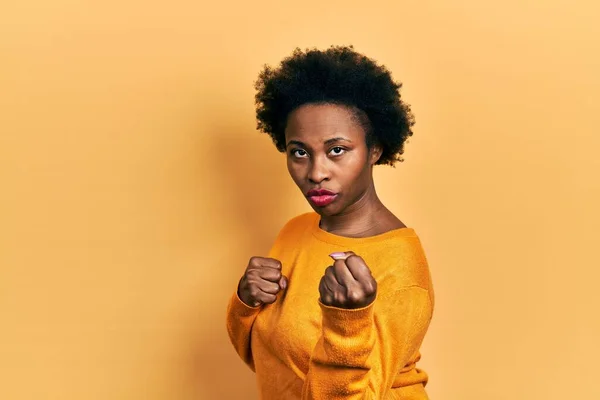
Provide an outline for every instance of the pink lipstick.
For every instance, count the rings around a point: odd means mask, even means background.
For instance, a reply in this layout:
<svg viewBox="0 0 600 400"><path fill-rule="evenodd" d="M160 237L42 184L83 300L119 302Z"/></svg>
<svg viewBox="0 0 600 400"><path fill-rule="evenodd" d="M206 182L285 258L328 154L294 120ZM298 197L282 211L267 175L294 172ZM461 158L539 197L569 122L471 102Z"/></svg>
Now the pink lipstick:
<svg viewBox="0 0 600 400"><path fill-rule="evenodd" d="M324 189L314 189L307 192L307 197L311 203L318 207L323 207L328 205L334 201L337 196L337 194L328 190Z"/></svg>

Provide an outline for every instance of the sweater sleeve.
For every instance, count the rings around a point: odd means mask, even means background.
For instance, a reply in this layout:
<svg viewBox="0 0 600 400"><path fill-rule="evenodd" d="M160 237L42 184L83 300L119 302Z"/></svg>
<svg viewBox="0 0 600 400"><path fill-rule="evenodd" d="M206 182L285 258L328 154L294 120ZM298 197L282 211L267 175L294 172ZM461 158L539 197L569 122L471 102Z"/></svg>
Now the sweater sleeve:
<svg viewBox="0 0 600 400"><path fill-rule="evenodd" d="M257 307L251 307L245 304L240 298L236 289L231 297L228 304L226 318L226 326L231 343L242 360L255 372L255 367L252 355L251 342L251 336L252 328L256 319L264 305ZM267 256L273 258L278 258L278 247L288 228L295 219L291 219L279 232Z"/></svg>
<svg viewBox="0 0 600 400"><path fill-rule="evenodd" d="M255 368L251 350L250 335L254 322L262 306L256 307L251 307L245 304L239 297L236 290L230 300L227 308L226 325L230 340L241 359L249 366L252 371L255 371Z"/></svg>
<svg viewBox="0 0 600 400"><path fill-rule="evenodd" d="M430 296L427 290L417 286L408 286L386 295L378 294L376 300L368 306L360 309L344 309L326 306L320 302L322 313L322 332L311 356L308 373L304 382L302 400L320 400L381 399L385 397L399 371L408 364L418 351L430 322L432 313L432 305Z"/></svg>

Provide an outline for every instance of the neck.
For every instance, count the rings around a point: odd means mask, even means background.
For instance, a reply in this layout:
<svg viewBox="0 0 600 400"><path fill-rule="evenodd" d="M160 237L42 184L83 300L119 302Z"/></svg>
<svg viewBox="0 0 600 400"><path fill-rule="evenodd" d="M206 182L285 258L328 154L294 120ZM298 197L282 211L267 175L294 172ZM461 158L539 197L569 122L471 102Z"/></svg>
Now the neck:
<svg viewBox="0 0 600 400"><path fill-rule="evenodd" d="M373 182L371 185L356 202L351 205L339 214L328 216L321 216L320 228L328 232L342 236L353 237L363 237L378 231L380 221L382 216L389 212L377 196Z"/></svg>

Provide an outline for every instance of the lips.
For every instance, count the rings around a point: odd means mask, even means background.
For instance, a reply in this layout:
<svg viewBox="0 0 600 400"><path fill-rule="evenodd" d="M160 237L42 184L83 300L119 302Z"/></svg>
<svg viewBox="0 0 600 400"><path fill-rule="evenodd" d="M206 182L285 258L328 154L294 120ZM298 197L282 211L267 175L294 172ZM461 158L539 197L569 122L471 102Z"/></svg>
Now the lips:
<svg viewBox="0 0 600 400"><path fill-rule="evenodd" d="M313 196L332 195L336 195L336 193L325 189L312 189L307 192L307 196Z"/></svg>
<svg viewBox="0 0 600 400"><path fill-rule="evenodd" d="M337 196L337 194L328 190L324 189L315 189L308 191L307 196L310 202L319 207L323 207L333 202Z"/></svg>

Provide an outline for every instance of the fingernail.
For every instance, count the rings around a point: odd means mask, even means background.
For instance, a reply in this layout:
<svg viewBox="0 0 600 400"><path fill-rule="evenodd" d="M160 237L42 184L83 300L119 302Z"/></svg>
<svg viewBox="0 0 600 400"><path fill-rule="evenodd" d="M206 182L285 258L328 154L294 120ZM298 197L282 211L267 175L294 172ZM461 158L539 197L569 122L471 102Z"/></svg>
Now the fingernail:
<svg viewBox="0 0 600 400"><path fill-rule="evenodd" d="M282 283L281 285L283 290L285 290L287 287L287 279L283 279Z"/></svg>
<svg viewBox="0 0 600 400"><path fill-rule="evenodd" d="M343 252L335 252L328 255L331 257L335 260L340 259L344 259L346 256L347 255Z"/></svg>

